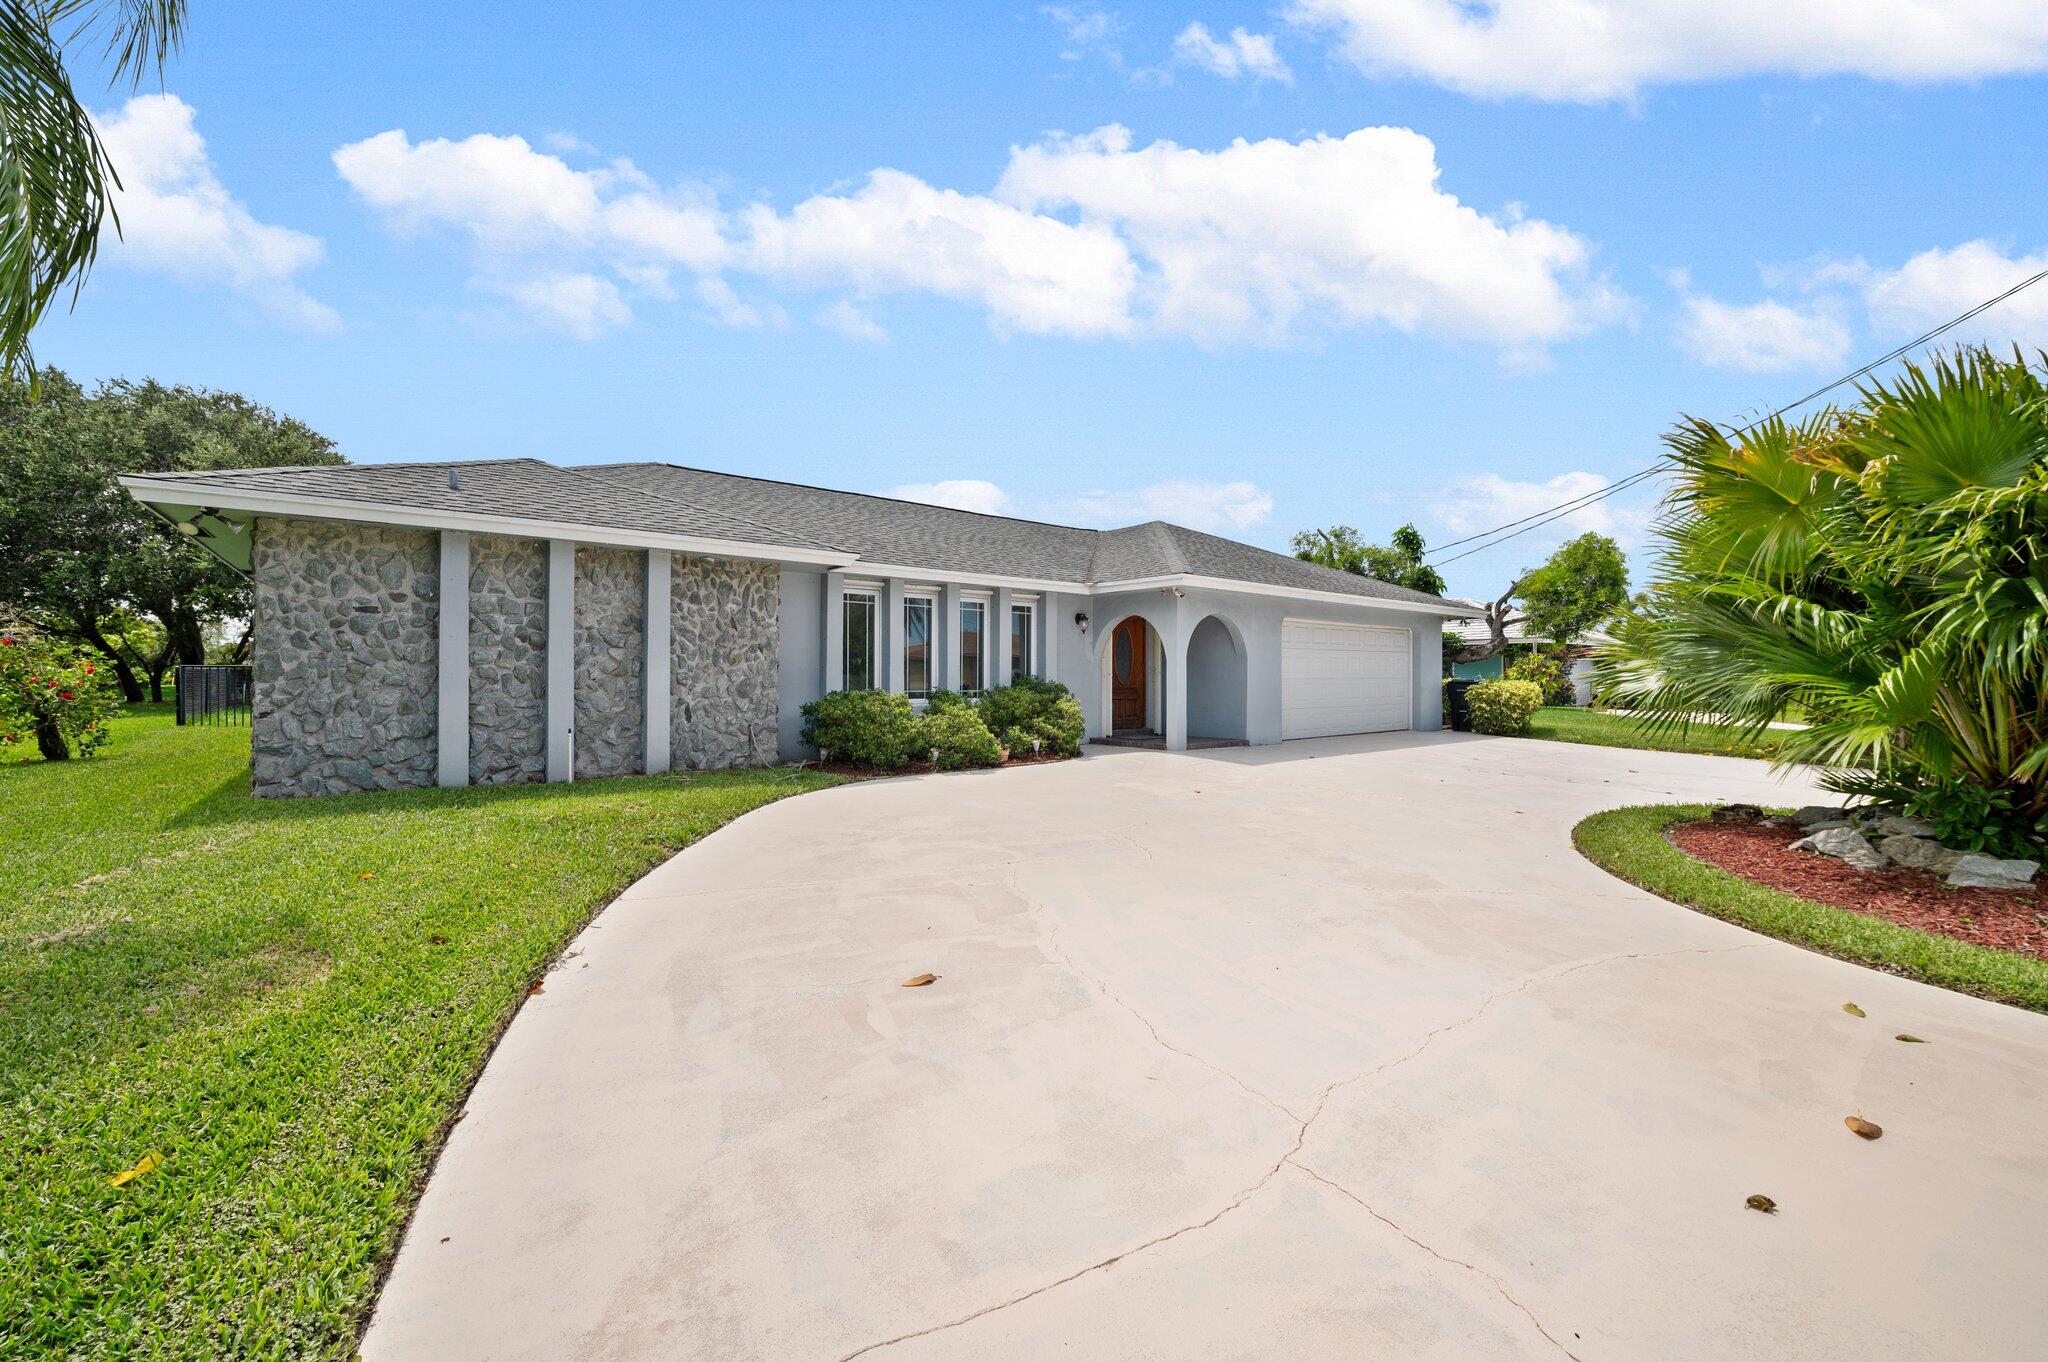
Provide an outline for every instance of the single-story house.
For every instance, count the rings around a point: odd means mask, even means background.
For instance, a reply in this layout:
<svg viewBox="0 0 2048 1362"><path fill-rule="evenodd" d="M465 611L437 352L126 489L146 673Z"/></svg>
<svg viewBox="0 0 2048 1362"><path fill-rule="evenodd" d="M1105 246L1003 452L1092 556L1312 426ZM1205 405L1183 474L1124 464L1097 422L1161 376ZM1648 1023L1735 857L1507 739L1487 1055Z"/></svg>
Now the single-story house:
<svg viewBox="0 0 2048 1362"><path fill-rule="evenodd" d="M1162 521L1099 531L657 463L562 467L532 459L240 470L123 477L131 493L253 580L254 786L263 795L553 780L803 759L800 707L832 689L882 688L918 698L935 687L974 692L1028 674L1061 680L1078 696L1090 736L1148 734L1172 751L1204 738L1266 745L1293 738L1441 726L1440 627L1467 607Z"/></svg>
<svg viewBox="0 0 2048 1362"><path fill-rule="evenodd" d="M1450 665L1449 674L1452 678L1486 681L1503 679L1510 653L1519 654L1517 650L1547 646L1553 641L1544 635L1529 632L1522 622L1507 625L1504 631L1506 645L1502 651L1475 662L1458 662ZM1595 630L1584 635L1567 648L1575 703L1582 706L1591 704L1593 655L1599 646L1612 641L1605 633ZM1447 645L1454 636L1473 642L1484 641L1489 634L1485 619L1483 602L1450 596L1447 602L1469 606L1473 613L1461 619L1448 622L1443 630Z"/></svg>

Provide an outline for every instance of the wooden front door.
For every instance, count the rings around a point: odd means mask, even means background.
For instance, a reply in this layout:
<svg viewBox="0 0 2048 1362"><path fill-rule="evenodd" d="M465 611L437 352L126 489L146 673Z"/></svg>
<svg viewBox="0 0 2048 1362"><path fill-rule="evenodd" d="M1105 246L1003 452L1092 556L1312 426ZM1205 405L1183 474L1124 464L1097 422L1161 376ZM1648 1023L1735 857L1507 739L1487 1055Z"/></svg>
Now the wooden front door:
<svg viewBox="0 0 2048 1362"><path fill-rule="evenodd" d="M1142 618L1134 616L1125 619L1116 626L1112 639L1112 732L1142 731L1147 728L1147 667L1146 624Z"/></svg>

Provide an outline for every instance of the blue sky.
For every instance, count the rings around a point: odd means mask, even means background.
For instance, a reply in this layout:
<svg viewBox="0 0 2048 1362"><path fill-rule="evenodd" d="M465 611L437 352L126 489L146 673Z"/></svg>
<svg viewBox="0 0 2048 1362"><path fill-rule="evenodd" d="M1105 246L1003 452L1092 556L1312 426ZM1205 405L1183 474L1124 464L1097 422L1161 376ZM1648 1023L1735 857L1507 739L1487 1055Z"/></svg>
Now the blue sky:
<svg viewBox="0 0 2048 1362"><path fill-rule="evenodd" d="M567 463L644 457L873 491L972 483L919 493L1091 524L1164 516L1280 548L1295 529L1346 521L1378 538L1406 519L1442 543L1642 468L1679 412L1732 419L1813 388L2048 263L2042 213L2048 14L2035 0L1797 0L1709 7L1673 0L1297 0L1274 6L1146 5L265 6L202 1L161 92L93 96L124 177L126 241L108 246L79 306L40 331L39 357L85 379L147 376L237 390L312 423L357 460L532 455ZM1486 595L1581 527L1643 543L1648 501L1620 497L1574 520L1449 566L1452 590ZM1975 336L2048 344L2048 287L1986 316ZM1608 23L1572 32L1570 12Z"/></svg>

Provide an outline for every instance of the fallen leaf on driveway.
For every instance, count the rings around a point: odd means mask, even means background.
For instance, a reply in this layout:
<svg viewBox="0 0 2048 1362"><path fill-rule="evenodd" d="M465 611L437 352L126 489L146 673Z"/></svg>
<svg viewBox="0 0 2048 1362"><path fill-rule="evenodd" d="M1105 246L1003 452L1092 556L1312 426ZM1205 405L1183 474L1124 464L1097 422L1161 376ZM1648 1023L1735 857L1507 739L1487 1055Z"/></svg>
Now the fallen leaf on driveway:
<svg viewBox="0 0 2048 1362"><path fill-rule="evenodd" d="M528 990L528 996L538 995L543 992L544 984L544 979L535 979Z"/></svg>
<svg viewBox="0 0 2048 1362"><path fill-rule="evenodd" d="M1774 1214L1777 1209L1777 1203L1769 1196L1762 1194L1752 1194L1745 1199L1745 1205L1749 1208L1768 1214Z"/></svg>
<svg viewBox="0 0 2048 1362"><path fill-rule="evenodd" d="M1928 1043L1922 1038L1906 1033L1900 1033L1895 1037L1896 1041L1913 1044L1921 1044Z"/></svg>
<svg viewBox="0 0 2048 1362"><path fill-rule="evenodd" d="M1859 1006L1852 1002L1847 1002L1842 1005L1842 1010L1850 1015L1859 1018L1864 1018L1867 1014Z"/></svg>
<svg viewBox="0 0 2048 1362"><path fill-rule="evenodd" d="M132 1167L112 1175L108 1180L110 1186L120 1187L156 1169L161 1163L161 1159L155 1152L147 1154Z"/></svg>
<svg viewBox="0 0 2048 1362"><path fill-rule="evenodd" d="M1883 1132L1880 1126L1856 1115L1852 1115L1844 1118L1844 1124L1851 1131L1865 1140L1877 1140Z"/></svg>
<svg viewBox="0 0 2048 1362"><path fill-rule="evenodd" d="M938 976L931 973L924 973L902 981L901 987L909 988L926 986L934 982Z"/></svg>

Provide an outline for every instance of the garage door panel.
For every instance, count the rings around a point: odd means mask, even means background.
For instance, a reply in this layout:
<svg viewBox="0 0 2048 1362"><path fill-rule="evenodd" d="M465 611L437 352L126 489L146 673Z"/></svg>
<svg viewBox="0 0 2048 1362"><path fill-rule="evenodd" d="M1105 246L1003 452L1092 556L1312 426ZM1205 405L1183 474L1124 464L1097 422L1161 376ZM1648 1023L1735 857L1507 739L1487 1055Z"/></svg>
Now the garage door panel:
<svg viewBox="0 0 2048 1362"><path fill-rule="evenodd" d="M1407 729L1411 727L1411 672L1412 635L1406 630L1289 619L1283 623L1282 691L1282 738L1300 738Z"/></svg>

